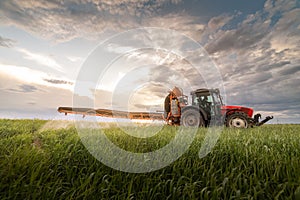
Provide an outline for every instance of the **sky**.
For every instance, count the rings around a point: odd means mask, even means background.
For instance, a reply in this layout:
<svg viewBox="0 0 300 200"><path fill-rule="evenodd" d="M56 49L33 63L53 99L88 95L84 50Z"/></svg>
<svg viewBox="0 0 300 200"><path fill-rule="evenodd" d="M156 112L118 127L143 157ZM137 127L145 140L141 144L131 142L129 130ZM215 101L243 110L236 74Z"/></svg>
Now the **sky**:
<svg viewBox="0 0 300 200"><path fill-rule="evenodd" d="M65 118L56 109L60 106L73 106L81 99L92 103L95 108L103 108L138 111L152 111L161 109L168 90L175 86L182 87L187 96L192 89L208 87L220 87L228 105L241 105L253 108L255 113L260 112L263 116L274 115L273 123L300 123L300 0L258 0L254 1L238 0L155 0L117 0L113 1L103 0L42 0L38 1L0 0L0 7L0 118L39 118L46 119ZM197 50L193 49L197 43Z"/></svg>

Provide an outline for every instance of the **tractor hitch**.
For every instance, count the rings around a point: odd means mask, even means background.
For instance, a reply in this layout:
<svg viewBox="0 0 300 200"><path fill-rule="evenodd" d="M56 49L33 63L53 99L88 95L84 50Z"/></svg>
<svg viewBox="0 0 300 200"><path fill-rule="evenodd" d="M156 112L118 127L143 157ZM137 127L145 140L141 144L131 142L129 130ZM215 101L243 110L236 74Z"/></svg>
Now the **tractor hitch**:
<svg viewBox="0 0 300 200"><path fill-rule="evenodd" d="M270 120L273 119L273 116L268 116L263 120L259 122L260 117L261 119L261 113L260 115L259 113L255 115L254 118L254 123L256 126L260 126L264 124Z"/></svg>

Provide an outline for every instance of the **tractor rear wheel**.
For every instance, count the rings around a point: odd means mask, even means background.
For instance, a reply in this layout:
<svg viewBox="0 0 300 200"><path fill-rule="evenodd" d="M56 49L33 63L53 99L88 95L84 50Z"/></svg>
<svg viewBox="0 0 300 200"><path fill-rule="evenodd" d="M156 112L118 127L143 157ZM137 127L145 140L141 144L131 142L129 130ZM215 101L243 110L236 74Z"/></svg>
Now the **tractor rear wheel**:
<svg viewBox="0 0 300 200"><path fill-rule="evenodd" d="M180 122L182 126L189 127L196 127L203 126L204 124L203 118L201 116L200 112L198 110L194 109L187 109L183 111L181 115L181 119Z"/></svg>
<svg viewBox="0 0 300 200"><path fill-rule="evenodd" d="M248 128L250 123L249 120L248 116L245 113L241 112L236 112L226 117L226 125L227 127L242 128Z"/></svg>

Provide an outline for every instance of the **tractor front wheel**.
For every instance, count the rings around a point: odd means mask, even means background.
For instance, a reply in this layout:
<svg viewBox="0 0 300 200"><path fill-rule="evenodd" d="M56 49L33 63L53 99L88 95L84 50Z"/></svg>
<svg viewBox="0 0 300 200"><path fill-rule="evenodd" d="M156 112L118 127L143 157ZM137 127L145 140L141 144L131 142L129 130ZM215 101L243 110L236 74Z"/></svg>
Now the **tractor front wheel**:
<svg viewBox="0 0 300 200"><path fill-rule="evenodd" d="M249 120L248 116L245 113L241 112L236 112L226 117L226 125L227 127L242 128L248 128L249 126Z"/></svg>

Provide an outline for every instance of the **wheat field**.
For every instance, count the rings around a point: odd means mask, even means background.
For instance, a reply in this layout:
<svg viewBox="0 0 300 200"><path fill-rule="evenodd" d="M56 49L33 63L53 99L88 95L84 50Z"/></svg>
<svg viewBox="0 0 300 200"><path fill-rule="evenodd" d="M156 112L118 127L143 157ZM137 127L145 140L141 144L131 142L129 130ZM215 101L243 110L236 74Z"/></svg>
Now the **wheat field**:
<svg viewBox="0 0 300 200"><path fill-rule="evenodd" d="M0 199L296 199L300 197L300 125L269 125L248 129L234 129L224 128L216 145L206 157L199 159L198 152L207 130L200 127L190 147L180 158L171 164L159 170L147 173L128 173L116 170L104 165L90 154L82 143L75 127L70 123L56 121L32 120L18 120L0 119ZM128 136L117 127L109 127L105 129L104 134L117 145L128 151L139 152L146 152L161 148L171 140L176 132L177 127L164 126L158 135L144 139Z"/></svg>

